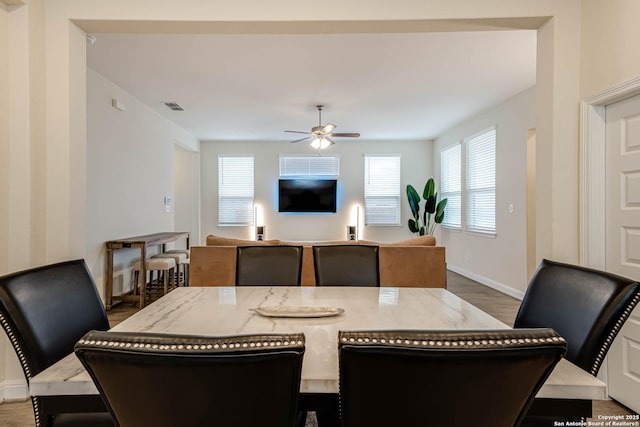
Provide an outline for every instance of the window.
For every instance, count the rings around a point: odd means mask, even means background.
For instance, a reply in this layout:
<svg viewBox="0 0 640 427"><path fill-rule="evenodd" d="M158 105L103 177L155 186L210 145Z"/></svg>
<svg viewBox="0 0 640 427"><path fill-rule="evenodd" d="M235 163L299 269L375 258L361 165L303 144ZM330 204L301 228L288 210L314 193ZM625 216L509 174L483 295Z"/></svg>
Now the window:
<svg viewBox="0 0 640 427"><path fill-rule="evenodd" d="M457 144L446 149L441 152L441 189L440 200L444 199L448 199L445 211L445 216L442 225L446 227L460 229L462 225L461 220L462 196L461 181L461 145Z"/></svg>
<svg viewBox="0 0 640 427"><path fill-rule="evenodd" d="M466 141L467 155L466 188L466 228L470 231L489 233L495 233L496 229L495 212L495 197L496 193L495 182L496 161L495 157L496 147L496 129L489 130L470 138Z"/></svg>
<svg viewBox="0 0 640 427"><path fill-rule="evenodd" d="M496 233L495 206L496 191L495 184L496 162L496 129L492 128L465 139L463 143L464 151L459 143L441 151L441 198L447 198L446 214L442 225L447 228L462 229L473 232L492 234Z"/></svg>
<svg viewBox="0 0 640 427"><path fill-rule="evenodd" d="M219 225L224 226L240 226L253 225L254 201L254 160L253 156L218 156L218 197Z"/></svg>
<svg viewBox="0 0 640 427"><path fill-rule="evenodd" d="M316 177L335 177L339 176L340 159L338 155L328 156L302 156L280 155L280 177L305 177L309 176Z"/></svg>
<svg viewBox="0 0 640 427"><path fill-rule="evenodd" d="M401 160L400 155L365 155L365 225L400 225L400 206L401 182L400 178L401 164Z"/></svg>

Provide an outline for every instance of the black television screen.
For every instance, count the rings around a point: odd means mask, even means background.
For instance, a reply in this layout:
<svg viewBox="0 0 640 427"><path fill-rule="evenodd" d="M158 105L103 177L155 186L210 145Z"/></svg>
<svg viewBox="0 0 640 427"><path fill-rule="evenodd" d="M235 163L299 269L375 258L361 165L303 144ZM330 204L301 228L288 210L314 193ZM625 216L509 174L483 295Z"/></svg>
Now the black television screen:
<svg viewBox="0 0 640 427"><path fill-rule="evenodd" d="M337 180L292 179L286 180L282 178L279 182L279 212L293 212L302 213L306 212L319 213L336 213L336 198Z"/></svg>

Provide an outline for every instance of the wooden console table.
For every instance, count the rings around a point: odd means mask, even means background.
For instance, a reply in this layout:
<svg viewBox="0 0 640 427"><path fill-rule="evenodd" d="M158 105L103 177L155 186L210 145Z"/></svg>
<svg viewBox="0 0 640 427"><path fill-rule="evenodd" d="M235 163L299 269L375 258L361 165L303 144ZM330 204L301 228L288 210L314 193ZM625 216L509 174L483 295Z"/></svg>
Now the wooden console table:
<svg viewBox="0 0 640 427"><path fill-rule="evenodd" d="M139 305L142 309L145 304L145 297L144 292L140 292L140 296L132 295L113 295L113 252L118 249L133 248L139 248L140 252L141 260L145 260L147 248L158 246L162 246L161 251L165 252L165 244L186 238L186 248L189 249L190 232L164 232L153 234L114 240L106 242L107 253L106 266L106 290L105 294L106 302L106 310L110 310L114 300L121 301L134 301L139 300ZM146 267L143 261L141 268L140 276L146 281Z"/></svg>

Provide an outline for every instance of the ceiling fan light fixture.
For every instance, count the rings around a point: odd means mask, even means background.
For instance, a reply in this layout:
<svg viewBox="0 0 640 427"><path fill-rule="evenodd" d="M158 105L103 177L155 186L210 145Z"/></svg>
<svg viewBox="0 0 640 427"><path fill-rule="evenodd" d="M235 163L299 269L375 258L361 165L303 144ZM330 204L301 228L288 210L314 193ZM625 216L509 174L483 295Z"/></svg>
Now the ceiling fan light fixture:
<svg viewBox="0 0 640 427"><path fill-rule="evenodd" d="M331 145L336 144L332 137L358 137L361 135L355 132L347 133L334 133L333 131L336 127L336 125L330 123L323 126L322 123L322 118L321 114L323 107L322 105L317 105L318 113L318 125L311 128L311 132L290 130L286 130L283 132L303 134L309 135L307 137L301 138L290 142L293 143L305 142L310 141L311 148L318 150L322 150L327 148Z"/></svg>

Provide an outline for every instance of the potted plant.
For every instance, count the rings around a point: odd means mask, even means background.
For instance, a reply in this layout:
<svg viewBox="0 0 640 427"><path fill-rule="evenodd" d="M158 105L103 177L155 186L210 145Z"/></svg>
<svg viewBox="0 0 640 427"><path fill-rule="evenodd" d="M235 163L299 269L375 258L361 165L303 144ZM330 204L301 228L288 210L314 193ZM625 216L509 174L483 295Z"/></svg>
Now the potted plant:
<svg viewBox="0 0 640 427"><path fill-rule="evenodd" d="M433 178L429 178L426 183L423 192L423 198L425 201L424 212L422 218L420 216L420 205L421 199L418 193L411 184L407 185L406 190L408 201L412 212L413 218L408 220L408 225L411 232L417 233L421 236L425 235L432 235L435 230L437 224L442 223L445 215L445 209L447 202L447 198L443 199L438 202L437 199L438 195L435 191L435 182Z"/></svg>

